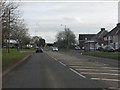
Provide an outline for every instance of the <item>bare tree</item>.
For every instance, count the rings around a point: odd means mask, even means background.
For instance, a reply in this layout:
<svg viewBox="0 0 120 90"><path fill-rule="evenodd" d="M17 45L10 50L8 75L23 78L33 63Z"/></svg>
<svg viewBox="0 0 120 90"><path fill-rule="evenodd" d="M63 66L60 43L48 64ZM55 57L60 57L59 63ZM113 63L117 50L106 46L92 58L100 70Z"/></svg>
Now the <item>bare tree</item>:
<svg viewBox="0 0 120 90"><path fill-rule="evenodd" d="M35 36L31 38L33 39L32 40L34 44L34 47L38 46L39 42L39 39L42 37Z"/></svg>
<svg viewBox="0 0 120 90"><path fill-rule="evenodd" d="M3 47L6 43L8 45L6 45L8 48L9 51L9 42L10 38L11 38L17 41L18 43L19 46L21 42L25 41L26 37L28 40L28 36L29 36L27 32L28 32L28 27L27 29L25 23L24 25L24 20L20 18L19 9L18 11L19 4L15 2L12 2L2 1L1 4L3 8L2 9L1 18L2 16L2 41Z"/></svg>
<svg viewBox="0 0 120 90"><path fill-rule="evenodd" d="M12 2L8 2L4 0L5 1L1 1L2 9L1 18L2 16L2 43L4 46L6 40L6 44L8 45L6 45L8 49L8 53L9 51L9 44L11 29L11 24L15 22L13 21L17 18L14 16L14 11L16 10L18 6L16 5Z"/></svg>
<svg viewBox="0 0 120 90"><path fill-rule="evenodd" d="M41 38L39 40L39 47L42 47L42 49L45 45L45 39Z"/></svg>
<svg viewBox="0 0 120 90"><path fill-rule="evenodd" d="M66 28L65 31L62 31L57 34L57 41L58 47L67 48L71 48L75 45L76 41L75 38L76 38L74 33L68 28Z"/></svg>

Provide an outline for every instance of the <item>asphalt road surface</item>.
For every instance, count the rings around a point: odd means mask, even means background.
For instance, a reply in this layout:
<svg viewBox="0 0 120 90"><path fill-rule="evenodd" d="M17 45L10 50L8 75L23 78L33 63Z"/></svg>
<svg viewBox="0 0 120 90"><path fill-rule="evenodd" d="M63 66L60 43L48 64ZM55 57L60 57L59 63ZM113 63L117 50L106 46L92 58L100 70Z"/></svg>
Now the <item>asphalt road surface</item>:
<svg viewBox="0 0 120 90"><path fill-rule="evenodd" d="M71 69L68 67L66 67L59 62L55 60L46 54L44 53L34 53L31 58L27 60L23 63L17 67L11 72L4 77L3 76L3 80L2 84L3 88L101 88L108 87L104 84L103 86L103 84L96 81L91 80L83 77L77 74Z"/></svg>

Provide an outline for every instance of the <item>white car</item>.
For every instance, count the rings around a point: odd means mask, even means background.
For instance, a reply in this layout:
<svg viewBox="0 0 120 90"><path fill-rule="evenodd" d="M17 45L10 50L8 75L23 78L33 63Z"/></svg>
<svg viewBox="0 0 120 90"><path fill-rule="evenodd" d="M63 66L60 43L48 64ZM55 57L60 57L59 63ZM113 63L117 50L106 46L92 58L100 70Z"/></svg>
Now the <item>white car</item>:
<svg viewBox="0 0 120 90"><path fill-rule="evenodd" d="M52 51L58 51L58 47L52 47Z"/></svg>
<svg viewBox="0 0 120 90"><path fill-rule="evenodd" d="M75 50L80 50L80 48L81 47L77 46L76 45Z"/></svg>

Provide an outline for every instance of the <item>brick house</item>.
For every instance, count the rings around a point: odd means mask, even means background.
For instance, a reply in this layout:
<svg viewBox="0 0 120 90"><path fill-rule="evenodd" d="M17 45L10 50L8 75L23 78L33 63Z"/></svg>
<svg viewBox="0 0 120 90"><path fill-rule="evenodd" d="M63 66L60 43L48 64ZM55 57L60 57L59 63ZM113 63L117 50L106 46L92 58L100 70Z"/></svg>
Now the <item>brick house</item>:
<svg viewBox="0 0 120 90"><path fill-rule="evenodd" d="M100 47L98 46L103 46L105 43L104 39L104 35L105 35L109 32L104 29L106 28L101 28L101 30L96 34L79 34L79 44L80 48L87 47L85 46L90 46L90 44L93 48L94 44L96 44L95 47L96 48ZM87 42L88 45L86 45Z"/></svg>
<svg viewBox="0 0 120 90"><path fill-rule="evenodd" d="M79 34L79 45L81 49L84 49L85 47L85 42L87 41L91 41L94 36L95 38L96 34Z"/></svg>
<svg viewBox="0 0 120 90"><path fill-rule="evenodd" d="M97 40L95 41L99 44L97 45L103 46L105 44L104 37L104 36L109 32L104 29L106 28L101 28L101 31L97 33L96 38Z"/></svg>

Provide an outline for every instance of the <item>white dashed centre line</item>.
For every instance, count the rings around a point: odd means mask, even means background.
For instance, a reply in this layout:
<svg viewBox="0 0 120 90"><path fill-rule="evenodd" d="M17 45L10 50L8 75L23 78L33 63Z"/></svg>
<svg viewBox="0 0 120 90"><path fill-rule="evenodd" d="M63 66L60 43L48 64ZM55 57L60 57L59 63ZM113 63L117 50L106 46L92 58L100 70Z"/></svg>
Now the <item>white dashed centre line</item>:
<svg viewBox="0 0 120 90"><path fill-rule="evenodd" d="M75 69L70 68L70 70L82 77L85 78L87 78L85 76L81 74L74 70Z"/></svg>
<svg viewBox="0 0 120 90"><path fill-rule="evenodd" d="M67 66L65 64L59 61L59 63L63 65L63 66Z"/></svg>
<svg viewBox="0 0 120 90"><path fill-rule="evenodd" d="M57 61L57 59L55 57L54 59Z"/></svg>

